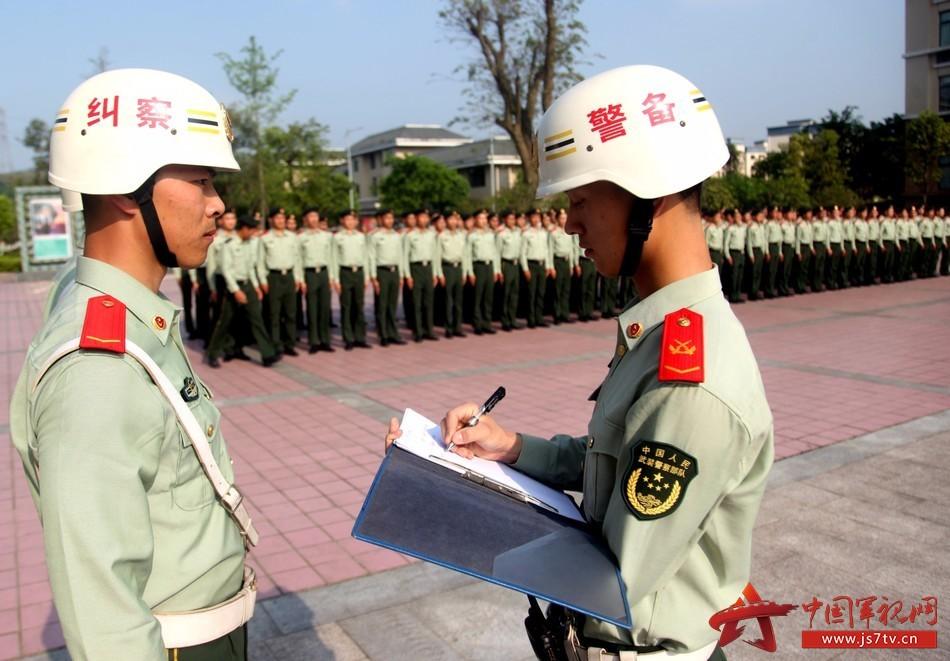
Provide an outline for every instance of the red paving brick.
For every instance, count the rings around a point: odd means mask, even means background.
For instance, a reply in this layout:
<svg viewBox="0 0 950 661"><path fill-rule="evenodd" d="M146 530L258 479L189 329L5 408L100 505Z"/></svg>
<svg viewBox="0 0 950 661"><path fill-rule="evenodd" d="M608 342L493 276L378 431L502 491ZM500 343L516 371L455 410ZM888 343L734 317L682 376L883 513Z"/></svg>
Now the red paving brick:
<svg viewBox="0 0 950 661"><path fill-rule="evenodd" d="M316 587L406 564L413 560L351 539L350 530L382 455L381 406L398 411L409 405L436 419L452 404L481 399L502 383L510 394L495 413L502 424L538 434L584 433L592 405L586 398L604 376L616 337L615 321L604 321L399 347L288 358L276 371L234 360L219 370L198 369L223 410L223 431L263 540L250 556L257 569L261 599ZM931 280L825 293L736 306L760 363L775 422L777 457L783 458L950 408L950 279ZM51 602L42 549L42 535L18 457L9 442L7 406L0 407L0 603L0 660L62 646L62 636ZM0 283L0 400L8 401L31 338L38 327L47 283ZM354 395L377 407L374 411L348 405ZM200 350L190 346L192 362L201 363ZM167 280L165 293L174 299L179 294Z"/></svg>

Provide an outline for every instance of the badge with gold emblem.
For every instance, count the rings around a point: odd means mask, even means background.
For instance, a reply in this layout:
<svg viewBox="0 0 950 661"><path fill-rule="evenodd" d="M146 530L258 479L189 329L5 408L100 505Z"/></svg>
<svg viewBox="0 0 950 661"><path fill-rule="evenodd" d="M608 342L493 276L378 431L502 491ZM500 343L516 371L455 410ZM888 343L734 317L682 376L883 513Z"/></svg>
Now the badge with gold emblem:
<svg viewBox="0 0 950 661"><path fill-rule="evenodd" d="M223 117L223 124L226 136L230 143L234 141L234 135L232 125L229 115L223 103L220 104L221 110Z"/></svg>
<svg viewBox="0 0 950 661"><path fill-rule="evenodd" d="M631 513L639 520L651 520L660 518L673 513L683 500L689 483L698 473L698 463L694 457L671 445L641 439L634 448L630 464L622 483L623 499Z"/></svg>

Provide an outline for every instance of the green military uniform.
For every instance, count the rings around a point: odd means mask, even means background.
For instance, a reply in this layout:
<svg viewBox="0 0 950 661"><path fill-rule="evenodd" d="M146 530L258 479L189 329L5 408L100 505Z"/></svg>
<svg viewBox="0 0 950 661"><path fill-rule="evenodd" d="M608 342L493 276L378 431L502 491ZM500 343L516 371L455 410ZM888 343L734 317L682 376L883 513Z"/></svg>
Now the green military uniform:
<svg viewBox="0 0 950 661"><path fill-rule="evenodd" d="M920 277L931 277L935 275L936 267L936 259L937 255L936 251L934 219L927 217L923 217L920 222L919 226L922 251L919 261L920 265L919 273Z"/></svg>
<svg viewBox="0 0 950 661"><path fill-rule="evenodd" d="M331 278L336 272L332 233L318 229L307 229L298 236L298 246L306 287L306 302L308 341L311 351L315 349L330 350L331 290Z"/></svg>
<svg viewBox="0 0 950 661"><path fill-rule="evenodd" d="M220 414L189 361L179 331L180 309L122 271L103 262L83 257L78 260L75 286L66 291L32 343L11 401L11 437L24 465L31 494L42 520L48 570L59 620L73 659L127 659L165 661L168 657L153 611L180 612L216 605L235 595L242 587L245 550L241 534L225 509L216 502L216 495L168 403L139 363L129 355L97 350L78 350L54 363L34 390L31 385L49 356L65 342L81 336L89 298L107 294L125 305L125 338L143 348L175 386L192 395L188 405L207 434L215 458L226 479L233 481L231 463L220 431ZM243 629L234 634L243 641Z"/></svg>
<svg viewBox="0 0 950 661"><path fill-rule="evenodd" d="M210 317L207 321L209 329L205 337L208 344L210 344L210 336L216 326L227 291L221 271L222 249L225 242L228 238L237 236L235 232L228 232L219 228L209 249L204 268L204 278L208 291L208 298L215 298L210 307ZM203 298L201 290L201 270L199 267L199 299ZM199 328L204 323L199 309Z"/></svg>
<svg viewBox="0 0 950 661"><path fill-rule="evenodd" d="M950 247L950 222L946 218L937 216L934 225L935 240L940 254L939 272L941 276L950 274Z"/></svg>
<svg viewBox="0 0 950 661"><path fill-rule="evenodd" d="M729 284L729 300L734 303L742 302L741 294L742 280L743 275L746 244L746 225L739 223L734 223L727 227L724 234L725 247L731 260Z"/></svg>
<svg viewBox="0 0 950 661"><path fill-rule="evenodd" d="M761 279L767 247L767 235L765 226L761 223L754 222L746 228L746 255L752 264L749 294L749 300L756 300L759 296L761 285Z"/></svg>
<svg viewBox="0 0 950 661"><path fill-rule="evenodd" d="M527 322L529 328L548 325L544 320L544 301L547 272L553 268L553 259L547 231L542 227L532 227L524 229L522 240L521 267L528 280L528 293Z"/></svg>
<svg viewBox="0 0 950 661"><path fill-rule="evenodd" d="M466 250L467 254L466 263L468 270L466 275L475 277L475 293L473 326L476 334L495 332L492 326L492 316L494 285L494 279L496 275L501 273L500 259L493 230L487 229L474 229L467 238Z"/></svg>
<svg viewBox="0 0 950 661"><path fill-rule="evenodd" d="M842 225L840 220L832 218L825 223L827 231L827 241L830 252L827 265L827 278L826 283L828 288L832 290L838 289L841 285L841 271L843 260L843 244L844 238Z"/></svg>
<svg viewBox="0 0 950 661"><path fill-rule="evenodd" d="M919 224L919 217L908 219L907 226L908 240L906 246L907 257L906 255L907 266L905 272L907 280L913 277L919 270L919 258L923 248Z"/></svg>
<svg viewBox="0 0 950 661"><path fill-rule="evenodd" d="M303 276L300 260L300 254L296 235L286 230L271 230L260 237L260 256L258 277L262 284L266 282L268 289L267 293L270 335L275 345L287 352L293 352L297 337L296 306L296 285L303 282Z"/></svg>
<svg viewBox="0 0 950 661"><path fill-rule="evenodd" d="M405 256L403 242L403 236L393 229L379 228L368 237L369 249L369 272L373 274L380 287L376 307L376 326L380 341L384 346L391 342L402 342L396 322L398 297L401 284L406 274Z"/></svg>
<svg viewBox="0 0 950 661"><path fill-rule="evenodd" d="M886 217L880 221L881 258L881 280L885 283L889 283L894 282L897 277L897 249L899 244L897 234L897 224L894 218Z"/></svg>
<svg viewBox="0 0 950 661"><path fill-rule="evenodd" d="M780 224L781 236L781 267L778 279L778 291L781 296L788 296L793 293L792 276L795 263L796 245L796 225L787 219L783 219Z"/></svg>
<svg viewBox="0 0 950 661"><path fill-rule="evenodd" d="M757 365L743 328L723 298L716 268L667 285L620 314L617 350L606 378L595 394L596 403L585 437L556 436L549 441L523 434L521 454L514 467L559 489L582 490L585 518L604 538L619 562L634 628L627 630L587 617L582 632L591 639L624 645L659 646L676 653L714 646L720 634L707 623L712 614L735 603L750 578L752 528L773 459L772 418ZM669 352L662 340L665 315L685 308L702 315L704 334L691 348L701 343L705 359L704 378L698 384L657 380L661 352Z"/></svg>
<svg viewBox="0 0 950 661"><path fill-rule="evenodd" d="M812 273L812 292L824 291L825 287L825 278L826 258L830 249L829 239L828 224L820 218L814 220L812 224L812 228L814 255Z"/></svg>
<svg viewBox="0 0 950 661"><path fill-rule="evenodd" d="M869 236L869 229L867 221L857 216L852 223L854 234L854 253L853 267L851 273L851 282L859 286L865 284L865 278L866 266L868 258Z"/></svg>
<svg viewBox="0 0 950 661"><path fill-rule="evenodd" d="M763 288L764 293L770 297L778 297L779 289L780 268L782 261L782 226L780 221L773 219L767 222L765 228L767 247L768 260L767 264L766 279Z"/></svg>
<svg viewBox="0 0 950 661"><path fill-rule="evenodd" d="M617 277L610 278L599 275L601 296L601 313L603 318L611 318L616 316L617 300L619 281Z"/></svg>
<svg viewBox="0 0 950 661"><path fill-rule="evenodd" d="M581 270L580 283L580 302L578 319L583 322L590 321L593 317L593 312L596 299L596 290L597 276L596 265L592 259L585 257L579 243L579 235L573 235L575 240L575 249L577 253Z"/></svg>
<svg viewBox="0 0 950 661"><path fill-rule="evenodd" d="M813 224L806 220L800 219L796 224L795 233L795 253L798 260L798 276L796 286L797 293L801 294L805 293L809 278L810 270L813 266L814 257L818 254L813 245Z"/></svg>
<svg viewBox="0 0 950 661"><path fill-rule="evenodd" d="M555 324L570 321L570 302L571 280L574 268L579 265L578 256L578 246L573 236L569 234L561 227L557 227L549 235L555 271L555 309L554 320Z"/></svg>
<svg viewBox="0 0 950 661"><path fill-rule="evenodd" d="M415 323L413 327L415 339L435 339L434 330L434 279L435 271L434 262L440 259L438 252L438 235L432 227L424 229L418 228L406 233L403 237L406 264L408 264L409 274L413 281L412 292L413 314Z"/></svg>
<svg viewBox="0 0 950 661"><path fill-rule="evenodd" d="M852 278L851 274L856 247L856 230L853 221L847 218L842 221L843 244L842 245L843 254L842 261L841 284L846 288L851 286L852 282Z"/></svg>
<svg viewBox="0 0 950 661"><path fill-rule="evenodd" d="M355 345L366 345L366 324L364 310L364 293L369 265L369 252L364 234L354 230L341 230L333 236L335 270L333 280L340 283L340 300L342 335L346 348L351 348Z"/></svg>
<svg viewBox="0 0 950 661"><path fill-rule="evenodd" d="M864 281L866 284L873 285L880 276L879 269L882 262L883 245L881 242L881 218L868 218L868 258Z"/></svg>
<svg viewBox="0 0 950 661"><path fill-rule="evenodd" d="M459 228L454 230L447 229L438 236L440 260L436 262L437 276L444 279L445 284L446 328L446 337L456 336L463 337L462 327L463 305L463 274L467 269L465 265L467 236L465 230Z"/></svg>
<svg viewBox="0 0 950 661"><path fill-rule="evenodd" d="M909 224L909 220L899 217L895 223L895 235L896 233L895 246L898 251L895 260L895 280L900 281L907 279L909 276L910 265L909 258L912 249L909 245L910 233Z"/></svg>
<svg viewBox="0 0 950 661"><path fill-rule="evenodd" d="M521 273L520 263L522 232L518 227L512 228L504 227L496 234L497 248L500 256L503 280L503 292L501 321L503 330L511 330L517 326L518 297Z"/></svg>
<svg viewBox="0 0 950 661"><path fill-rule="evenodd" d="M723 260L724 236L724 230L721 223L709 223L704 230L707 246L709 250L711 260L716 266L721 268Z"/></svg>
<svg viewBox="0 0 950 661"><path fill-rule="evenodd" d="M232 337L232 329L242 339L250 335L259 347L263 361L268 362L280 350L273 342L263 321L262 308L258 293L260 284L257 267L259 260L255 259L253 238L244 242L238 237L229 237L224 243L220 251L221 261L219 267L228 294L223 302L220 316L212 335L209 345L209 361L218 358L222 352L238 343ZM245 304L239 304L233 295L239 290L243 292L247 300Z"/></svg>

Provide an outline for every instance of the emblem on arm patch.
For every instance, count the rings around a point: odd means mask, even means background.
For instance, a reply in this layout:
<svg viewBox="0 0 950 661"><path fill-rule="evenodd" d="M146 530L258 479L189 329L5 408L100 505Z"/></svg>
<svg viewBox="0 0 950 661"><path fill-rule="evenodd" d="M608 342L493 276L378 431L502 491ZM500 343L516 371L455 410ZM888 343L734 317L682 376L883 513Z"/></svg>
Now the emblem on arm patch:
<svg viewBox="0 0 950 661"><path fill-rule="evenodd" d="M671 445L641 439L633 448L630 463L622 483L622 497L630 512L639 520L646 521L661 518L674 512L684 499L688 485L698 473L698 463L694 457Z"/></svg>

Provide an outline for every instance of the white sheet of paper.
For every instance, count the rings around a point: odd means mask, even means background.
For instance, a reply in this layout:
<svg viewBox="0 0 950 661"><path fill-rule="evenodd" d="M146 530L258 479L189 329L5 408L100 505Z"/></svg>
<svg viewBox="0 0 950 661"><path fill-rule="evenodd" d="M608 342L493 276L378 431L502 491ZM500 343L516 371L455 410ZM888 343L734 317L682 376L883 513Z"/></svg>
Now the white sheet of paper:
<svg viewBox="0 0 950 661"><path fill-rule="evenodd" d="M572 498L504 464L479 458L467 459L453 452L446 451L439 425L426 418L412 409L406 408L400 427L403 433L394 443L401 448L423 458L434 461L460 473L468 470L532 497L557 511L560 515L583 522L583 517Z"/></svg>

